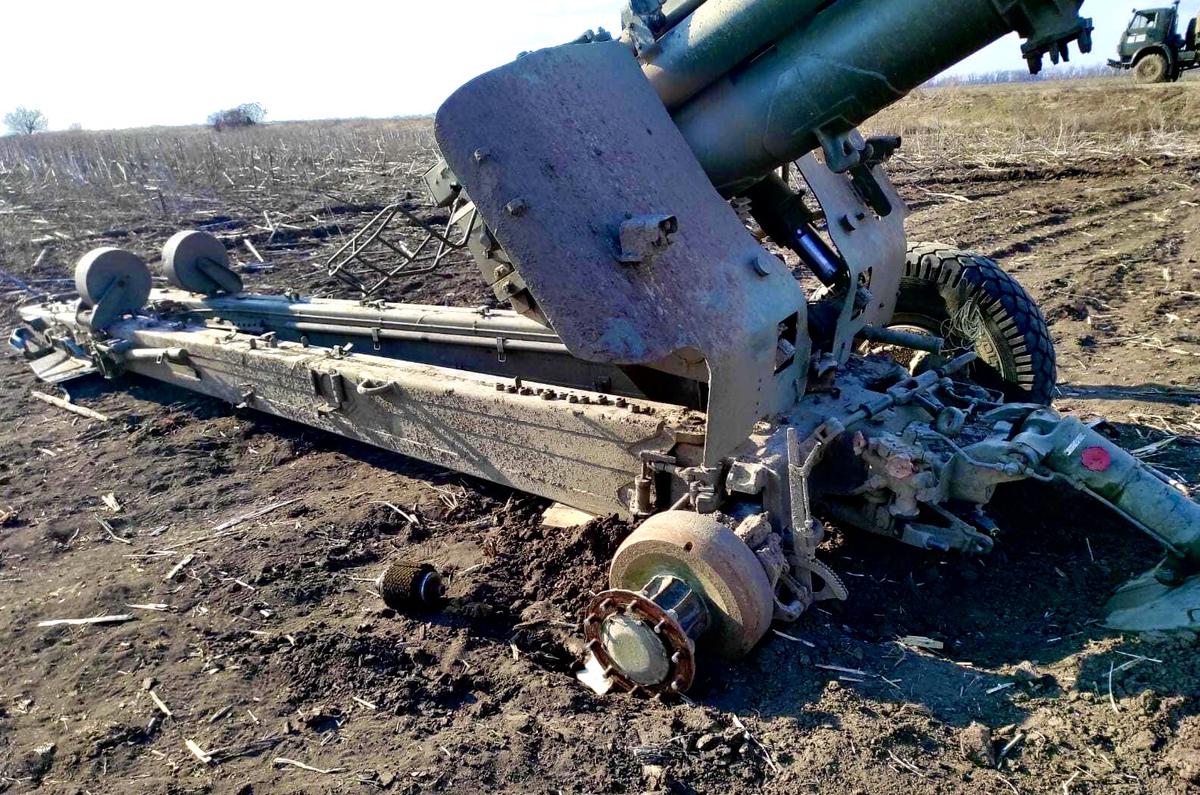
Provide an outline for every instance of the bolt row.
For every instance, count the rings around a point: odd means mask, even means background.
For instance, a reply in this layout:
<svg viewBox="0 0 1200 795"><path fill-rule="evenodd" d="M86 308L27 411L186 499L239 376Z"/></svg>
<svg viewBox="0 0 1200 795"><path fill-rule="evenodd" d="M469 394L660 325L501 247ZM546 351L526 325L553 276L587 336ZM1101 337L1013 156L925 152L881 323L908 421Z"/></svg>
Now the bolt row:
<svg viewBox="0 0 1200 795"><path fill-rule="evenodd" d="M590 395L581 395L569 392L561 392L547 388L541 388L535 389L521 384L520 379L516 379L514 383L509 384L501 383L495 383L495 391L505 393L526 396L536 396L546 401L565 400L571 404L593 404L605 406L612 405L618 408L626 409L633 414L640 414L651 415L655 412L654 408L630 402L623 397L618 397L614 399L602 394L593 399Z"/></svg>

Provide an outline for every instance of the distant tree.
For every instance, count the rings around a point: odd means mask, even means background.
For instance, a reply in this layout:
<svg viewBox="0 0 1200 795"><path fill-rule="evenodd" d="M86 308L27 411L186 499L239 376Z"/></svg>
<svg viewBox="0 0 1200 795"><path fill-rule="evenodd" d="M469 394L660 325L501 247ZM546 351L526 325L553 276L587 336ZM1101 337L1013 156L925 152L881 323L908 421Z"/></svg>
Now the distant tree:
<svg viewBox="0 0 1200 795"><path fill-rule="evenodd" d="M48 126L48 120L39 110L22 107L18 107L4 116L3 121L5 126L11 133L19 135L27 135L46 130Z"/></svg>
<svg viewBox="0 0 1200 795"><path fill-rule="evenodd" d="M1071 64L1048 68L1036 75L1030 74L1027 69L1009 70L1000 70L962 75L946 75L935 78L925 85L929 87L1000 84L1005 83L1021 83L1117 77L1123 73L1104 64L1078 65Z"/></svg>
<svg viewBox="0 0 1200 795"><path fill-rule="evenodd" d="M217 131L232 128L240 128L253 126L263 123L267 113L266 109L258 102L242 104L234 108L214 112L207 117L207 124Z"/></svg>
<svg viewBox="0 0 1200 795"><path fill-rule="evenodd" d="M68 130L74 132L82 131L84 129L82 124L78 122L74 122L69 125Z"/></svg>

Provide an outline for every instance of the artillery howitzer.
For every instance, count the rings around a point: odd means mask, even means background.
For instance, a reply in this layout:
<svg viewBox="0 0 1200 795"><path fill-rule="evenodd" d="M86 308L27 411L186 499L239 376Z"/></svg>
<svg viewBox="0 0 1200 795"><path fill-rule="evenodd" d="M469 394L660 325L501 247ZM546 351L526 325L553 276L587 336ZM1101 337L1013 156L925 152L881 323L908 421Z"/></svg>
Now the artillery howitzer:
<svg viewBox="0 0 1200 795"><path fill-rule="evenodd" d="M1031 69L1065 56L1070 41L1088 49L1091 26L1076 0L914 0L891 4L861 0L636 0L625 11L620 39L591 33L571 44L530 53L461 87L437 114L436 135L444 158L425 177L436 203L451 210L449 228L428 231L421 246L469 248L486 282L513 312L245 294L215 241L201 233L182 233L167 244L163 266L173 289L152 291L148 268L118 249L93 252L77 268L78 301L27 307L15 341L47 381L93 372L142 374L556 500L588 512L643 520L613 557L611 587L587 605L583 626L596 667L609 682L652 691L679 691L691 684L697 648L734 656L757 644L773 621L794 621L819 600L848 598L846 586L818 556L826 518L930 550L986 553L995 530L984 510L999 483L1031 478L1086 492L1167 547L1164 563L1116 595L1107 622L1120 630L1195 628L1200 614L1200 509L1165 478L1083 423L1047 408L1054 384L1054 355L1043 318L1027 294L989 259L904 240L905 207L881 167L900 141L859 136L855 126L953 63L1016 29ZM791 271L759 242L767 238L796 254L822 285L810 300ZM733 204L747 207L762 236L753 235ZM892 355L868 354L871 345L891 346Z"/></svg>

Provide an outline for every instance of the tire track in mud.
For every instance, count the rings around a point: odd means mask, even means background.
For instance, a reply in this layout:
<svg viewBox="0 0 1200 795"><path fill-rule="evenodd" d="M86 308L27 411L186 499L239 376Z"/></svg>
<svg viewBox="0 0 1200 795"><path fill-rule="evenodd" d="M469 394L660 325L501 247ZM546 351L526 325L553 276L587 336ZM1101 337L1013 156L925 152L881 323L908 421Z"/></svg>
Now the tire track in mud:
<svg viewBox="0 0 1200 795"><path fill-rule="evenodd" d="M1049 185L1038 183L1019 186L1014 191L979 196L968 193L961 194L979 206L971 218L943 217L944 203L931 208L923 207L912 214L914 226L923 226L927 214L938 213L931 231L952 230L979 233L968 245L993 258L1003 258L1032 251L1037 247L1082 235L1092 240L1102 236L1112 239L1129 235L1123 222L1163 201L1163 194L1149 186L1139 188L1120 186L1094 188L1083 185L1083 191L1104 191L1103 195L1092 194L1085 199L1073 197L1057 197L1047 192ZM1012 222L1013 213L1019 214L1019 218Z"/></svg>

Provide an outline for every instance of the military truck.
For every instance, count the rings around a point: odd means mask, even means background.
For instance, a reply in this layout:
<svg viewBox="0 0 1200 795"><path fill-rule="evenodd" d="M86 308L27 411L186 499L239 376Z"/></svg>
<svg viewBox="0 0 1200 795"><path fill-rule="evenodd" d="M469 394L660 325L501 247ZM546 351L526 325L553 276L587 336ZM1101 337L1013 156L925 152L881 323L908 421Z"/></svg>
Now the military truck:
<svg viewBox="0 0 1200 795"><path fill-rule="evenodd" d="M1118 69L1132 69L1136 82L1145 84L1177 81L1185 71L1200 67L1200 48L1197 41L1200 15L1189 20L1183 37L1178 34L1179 2L1170 7L1136 10L1118 45L1118 59L1109 59L1109 65Z"/></svg>

